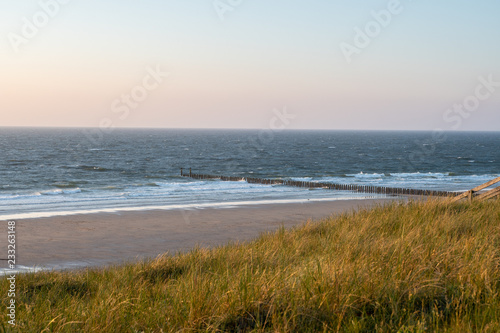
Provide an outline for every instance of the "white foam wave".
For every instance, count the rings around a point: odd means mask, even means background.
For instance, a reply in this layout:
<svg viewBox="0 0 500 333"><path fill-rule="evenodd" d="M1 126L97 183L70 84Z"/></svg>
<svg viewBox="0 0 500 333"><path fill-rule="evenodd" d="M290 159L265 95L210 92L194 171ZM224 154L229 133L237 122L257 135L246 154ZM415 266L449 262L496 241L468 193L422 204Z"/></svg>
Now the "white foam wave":
<svg viewBox="0 0 500 333"><path fill-rule="evenodd" d="M43 195L57 195L65 193L62 191L64 190L58 189L56 190L50 190L39 192Z"/></svg>
<svg viewBox="0 0 500 333"><path fill-rule="evenodd" d="M39 267L31 267L19 265L16 265L16 268L12 269L4 268L0 268L0 276L5 276L15 274L29 273L33 273L38 272L44 270L43 268Z"/></svg>
<svg viewBox="0 0 500 333"><path fill-rule="evenodd" d="M67 189L63 190L63 193L66 194L73 194L80 193L83 191L79 188L74 188L76 189Z"/></svg>
<svg viewBox="0 0 500 333"><path fill-rule="evenodd" d="M43 191L39 192L42 195L53 195L72 194L80 193L83 191L79 188L74 188L76 189L56 189Z"/></svg>
<svg viewBox="0 0 500 333"><path fill-rule="evenodd" d="M303 181L304 182L313 181L313 178L311 177L292 177L291 179L294 181L299 181L299 182Z"/></svg>
<svg viewBox="0 0 500 333"><path fill-rule="evenodd" d="M244 201L231 201L221 202L199 203L164 205L148 206L120 207L113 208L91 209L63 211L39 212L25 213L6 215L0 215L0 220L5 220L28 219L85 214L108 213L114 213L140 211L157 210L176 210L212 208L231 208L237 206L259 205L276 204L299 203L333 201L376 199L382 199L386 196L378 195L351 195L349 196L337 197L333 198L289 199L252 200Z"/></svg>
<svg viewBox="0 0 500 333"><path fill-rule="evenodd" d="M34 198L38 197L42 195L40 192L37 192L32 194L18 195L0 195L0 201L3 200L17 200L21 199Z"/></svg>

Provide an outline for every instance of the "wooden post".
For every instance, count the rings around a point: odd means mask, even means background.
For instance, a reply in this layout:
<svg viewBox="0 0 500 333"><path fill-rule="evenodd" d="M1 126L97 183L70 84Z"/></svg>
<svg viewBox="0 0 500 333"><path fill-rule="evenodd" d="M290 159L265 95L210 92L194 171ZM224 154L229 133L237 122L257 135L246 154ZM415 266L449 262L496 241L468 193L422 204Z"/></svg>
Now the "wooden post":
<svg viewBox="0 0 500 333"><path fill-rule="evenodd" d="M180 168L181 174L182 177L183 175L183 168Z"/></svg>
<svg viewBox="0 0 500 333"><path fill-rule="evenodd" d="M190 167L189 172L190 177L192 177L192 172Z"/></svg>

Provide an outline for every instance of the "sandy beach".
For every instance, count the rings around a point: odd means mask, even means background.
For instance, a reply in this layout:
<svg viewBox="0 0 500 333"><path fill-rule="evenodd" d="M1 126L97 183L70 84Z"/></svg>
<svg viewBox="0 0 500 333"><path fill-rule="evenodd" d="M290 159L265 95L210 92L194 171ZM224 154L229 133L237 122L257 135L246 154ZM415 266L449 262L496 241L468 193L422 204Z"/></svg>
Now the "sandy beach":
<svg viewBox="0 0 500 333"><path fill-rule="evenodd" d="M290 227L301 224L309 219L318 219L363 207L367 207L393 200L389 198L368 200L345 200L301 203L297 204L279 204L244 206L220 209L211 208L187 210L158 210L115 213L60 216L48 218L16 220L16 238L17 264L30 267L34 266L58 269L65 268L111 264L151 257L167 252L187 251L198 245L202 247L222 245L232 241L245 241L254 238L263 232L276 230L281 226ZM0 242L2 248L7 248L6 236ZM2 228L7 232L7 221L1 221Z"/></svg>

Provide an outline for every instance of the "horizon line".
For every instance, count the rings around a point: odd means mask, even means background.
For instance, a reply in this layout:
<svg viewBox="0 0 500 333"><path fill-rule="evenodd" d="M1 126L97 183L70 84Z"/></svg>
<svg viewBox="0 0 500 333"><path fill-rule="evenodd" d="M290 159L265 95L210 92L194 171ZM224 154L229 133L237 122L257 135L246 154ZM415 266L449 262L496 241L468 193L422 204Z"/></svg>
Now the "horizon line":
<svg viewBox="0 0 500 333"><path fill-rule="evenodd" d="M433 132L438 131L448 133L473 132L500 132L500 130L461 130L427 129L371 129L349 128L345 129L333 128L296 128L275 130L268 128L251 128L223 127L219 128L213 127L160 127L138 126L140 127L126 126L116 127L111 130L93 126L38 126L24 125L26 126L18 125L0 125L0 128L11 128L56 129L90 129L102 131L102 132L107 134L111 133L115 130L143 130L147 129L156 130L232 130L255 131L261 131L259 130L278 132L303 131L361 131L384 132Z"/></svg>

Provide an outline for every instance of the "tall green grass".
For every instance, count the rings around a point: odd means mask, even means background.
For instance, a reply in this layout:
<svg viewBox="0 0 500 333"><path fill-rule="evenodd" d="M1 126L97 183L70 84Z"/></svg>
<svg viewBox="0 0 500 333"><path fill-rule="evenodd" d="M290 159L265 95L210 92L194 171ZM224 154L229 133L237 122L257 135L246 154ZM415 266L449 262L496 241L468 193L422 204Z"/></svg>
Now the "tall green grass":
<svg viewBox="0 0 500 333"><path fill-rule="evenodd" d="M17 331L22 332L259 332L488 332L500 332L500 200L481 203L448 205L439 201L395 203L314 222L289 230L281 229L244 244L232 244L211 249L195 249L188 253L162 256L154 260L121 266L70 272L56 272L19 275L17 279ZM6 310L8 283L4 278L0 283L2 306ZM1 311L1 323L8 329L6 311Z"/></svg>

